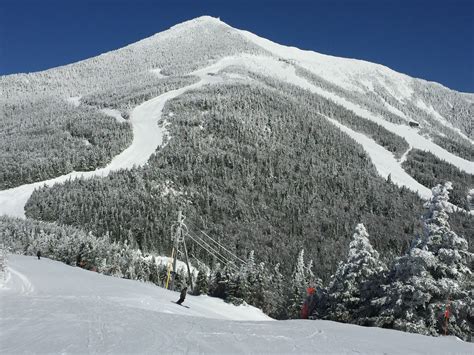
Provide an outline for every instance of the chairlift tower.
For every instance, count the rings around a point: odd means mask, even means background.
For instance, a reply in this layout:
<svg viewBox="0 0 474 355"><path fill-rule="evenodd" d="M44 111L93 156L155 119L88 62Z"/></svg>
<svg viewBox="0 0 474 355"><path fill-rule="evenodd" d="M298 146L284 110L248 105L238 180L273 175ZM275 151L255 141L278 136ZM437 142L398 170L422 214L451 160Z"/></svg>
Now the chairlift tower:
<svg viewBox="0 0 474 355"><path fill-rule="evenodd" d="M185 218L182 214L182 210L178 210L178 220L172 227L171 233L171 237L173 242L173 248L171 258L173 259L172 270L171 272L169 264L168 269L168 275L166 285L167 289L171 275L171 285L170 289L174 289L175 276L177 272L177 258L179 251L180 246L182 243L184 252L188 275L189 282L192 292L194 292L193 285L192 276L190 268L187 249L185 240L185 236L187 233L187 227L184 223Z"/></svg>

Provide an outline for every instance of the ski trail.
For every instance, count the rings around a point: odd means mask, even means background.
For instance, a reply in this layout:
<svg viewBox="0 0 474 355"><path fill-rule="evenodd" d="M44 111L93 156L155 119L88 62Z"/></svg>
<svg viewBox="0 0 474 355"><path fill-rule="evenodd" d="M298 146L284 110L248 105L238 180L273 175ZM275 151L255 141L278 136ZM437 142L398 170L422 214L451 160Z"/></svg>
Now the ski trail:
<svg viewBox="0 0 474 355"><path fill-rule="evenodd" d="M208 75L208 73L205 69L196 74L200 79L198 82L178 89L172 90L139 105L132 111L130 121L133 131L133 139L132 144L118 155L114 157L106 167L86 172L74 172L54 178L39 182L28 184L5 190L0 191L0 215L25 218L24 207L34 190L46 185L48 186L79 178L106 177L110 172L122 169L130 169L136 166L141 166L145 164L151 156L162 143L165 128L157 126L161 117L162 111L167 101L181 95L187 91L199 88L204 85L219 82L220 78Z"/></svg>
<svg viewBox="0 0 474 355"><path fill-rule="evenodd" d="M406 161L407 157L407 156L413 148L414 147L410 146L409 147L406 152L402 155L399 161L400 167L402 163Z"/></svg>
<svg viewBox="0 0 474 355"><path fill-rule="evenodd" d="M405 171L397 161L393 154L378 144L372 139L343 125L337 121L326 116L323 116L329 121L352 138L361 145L371 159L379 175L387 179L390 174L392 182L399 186L406 186L417 192L420 197L424 199L429 199L431 196L431 190L421 184L409 175Z"/></svg>
<svg viewBox="0 0 474 355"><path fill-rule="evenodd" d="M8 269L11 274L13 277L9 278L8 284L14 283L13 284L14 288L18 288L19 290L19 294L22 295L28 295L33 293L35 289L33 285L30 281L25 275L18 271L10 267Z"/></svg>

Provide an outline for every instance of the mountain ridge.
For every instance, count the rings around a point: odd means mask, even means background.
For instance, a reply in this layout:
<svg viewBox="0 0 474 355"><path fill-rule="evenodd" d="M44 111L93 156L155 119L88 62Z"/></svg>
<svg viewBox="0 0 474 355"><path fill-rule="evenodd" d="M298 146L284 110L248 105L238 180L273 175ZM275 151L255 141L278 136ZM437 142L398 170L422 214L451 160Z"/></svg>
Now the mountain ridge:
<svg viewBox="0 0 474 355"><path fill-rule="evenodd" d="M264 38L245 30L239 29L231 26L218 18L208 15L203 15L198 17L190 19L172 26L162 31L153 34L140 40L136 41L115 49L110 50L92 57L45 69L31 72L23 72L1 75L0 77L5 77L19 75L28 75L66 67L86 61L98 57L106 56L113 52L123 50L138 45L143 45L154 40L158 37L171 34L175 31L182 31L187 29L191 26L199 26L207 23L208 24L223 26L227 29L231 29L241 32L244 37L246 33L250 33L264 40ZM411 79L419 80L426 83L439 85L441 88L457 92L462 94L466 94L471 100L474 100L474 93L459 91L442 84L434 80L422 78L414 77L410 75L393 69L386 65L362 59L356 58L337 56L329 54L321 53L311 49L305 49L290 45L275 43L279 45L286 47L292 50L296 50L307 53L314 54L330 59L341 60L354 61L358 63L372 65L383 70L388 70L398 75L406 76Z"/></svg>

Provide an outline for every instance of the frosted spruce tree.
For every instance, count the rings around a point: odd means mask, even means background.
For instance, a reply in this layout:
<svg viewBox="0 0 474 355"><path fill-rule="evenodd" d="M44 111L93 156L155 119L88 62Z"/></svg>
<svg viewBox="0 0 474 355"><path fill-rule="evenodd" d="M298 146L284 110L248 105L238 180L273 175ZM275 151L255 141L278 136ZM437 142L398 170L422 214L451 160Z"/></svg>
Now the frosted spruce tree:
<svg viewBox="0 0 474 355"><path fill-rule="evenodd" d="M203 265L199 264L198 269L198 273L195 288L195 293L196 295L200 295L202 294L207 295L207 294L209 290L209 281L208 270L205 269Z"/></svg>
<svg viewBox="0 0 474 355"><path fill-rule="evenodd" d="M242 265L240 270L239 277L240 282L239 286L240 296L241 298L246 300L251 303L251 301L254 297L257 273L257 266L255 261L255 257L254 250L250 250L249 254L245 264Z"/></svg>
<svg viewBox="0 0 474 355"><path fill-rule="evenodd" d="M358 322L359 317L367 317L370 313L369 301L374 289L379 283L384 274L387 269L386 265L379 259L379 254L372 246L368 238L369 236L363 224L358 224L349 247L348 257L346 261L340 263L331 281L328 289L327 312L327 318L338 321L345 322Z"/></svg>
<svg viewBox="0 0 474 355"><path fill-rule="evenodd" d="M8 251L6 246L2 243L0 245L0 283L2 283L6 277L7 268L8 264L8 259L7 254Z"/></svg>
<svg viewBox="0 0 474 355"><path fill-rule="evenodd" d="M268 312L267 314L271 315L273 318L282 319L284 315L284 305L285 301L284 296L284 278L280 271L280 265L278 262L274 267L271 273L270 284L270 288L266 292L267 294Z"/></svg>
<svg viewBox="0 0 474 355"><path fill-rule="evenodd" d="M384 288L386 294L374 301L374 305L381 305L380 316L377 321L376 325L429 335L448 334L454 335L469 341L473 330L474 314L473 290L474 286L471 269L473 254L468 251L468 245L466 239L452 231L448 222L449 198L450 182L443 185L438 185L432 189L432 197L425 205L427 212L424 218L424 231L422 236L416 240L408 254L396 260L390 273L388 283Z"/></svg>
<svg viewBox="0 0 474 355"><path fill-rule="evenodd" d="M314 284L320 281L315 277L311 269L313 263L311 260L306 267L304 257L304 250L301 250L298 256L296 264L294 271L292 275L292 279L290 285L289 295L290 295L289 301L288 314L288 318L299 318L302 306L304 301L306 297L306 289L310 286L317 286Z"/></svg>

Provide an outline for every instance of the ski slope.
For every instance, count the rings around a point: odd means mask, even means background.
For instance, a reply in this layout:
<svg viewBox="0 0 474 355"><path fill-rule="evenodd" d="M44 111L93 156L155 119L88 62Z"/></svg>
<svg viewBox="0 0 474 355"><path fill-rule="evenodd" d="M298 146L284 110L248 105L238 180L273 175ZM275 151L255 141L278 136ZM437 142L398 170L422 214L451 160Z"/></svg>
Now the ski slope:
<svg viewBox="0 0 474 355"><path fill-rule="evenodd" d="M218 82L219 78L208 76L205 70L199 76L201 80L196 83L174 90L169 91L159 96L145 102L138 106L132 111L130 121L133 131L133 140L131 145L118 155L114 157L108 165L102 168L86 172L74 172L44 181L28 184L5 190L0 191L0 215L8 215L14 217L25 218L24 207L34 190L46 185L50 186L72 179L82 178L103 177L107 176L110 172L122 169L128 169L146 164L149 158L163 142L164 128L158 125L164 106L168 100L172 99L180 95L189 90L196 89L204 85ZM112 110L101 111L117 118L121 114ZM74 98L76 102L80 98Z"/></svg>
<svg viewBox="0 0 474 355"><path fill-rule="evenodd" d="M218 354L237 353L360 354L472 354L473 344L463 342L453 337L436 338L384 329L362 327L326 321L295 320L291 321L274 321L254 307L228 305L221 300L203 296L188 296L183 304L188 305L189 309L172 303L180 295L150 284L106 276L46 259L37 260L34 256L10 256L6 279L0 287L0 354L34 353L155 353L214 353Z"/></svg>

